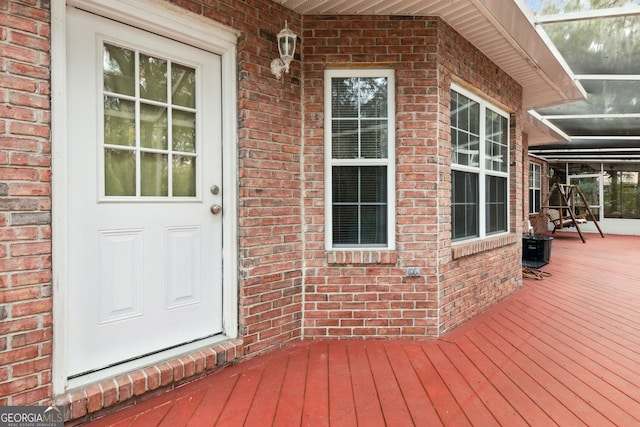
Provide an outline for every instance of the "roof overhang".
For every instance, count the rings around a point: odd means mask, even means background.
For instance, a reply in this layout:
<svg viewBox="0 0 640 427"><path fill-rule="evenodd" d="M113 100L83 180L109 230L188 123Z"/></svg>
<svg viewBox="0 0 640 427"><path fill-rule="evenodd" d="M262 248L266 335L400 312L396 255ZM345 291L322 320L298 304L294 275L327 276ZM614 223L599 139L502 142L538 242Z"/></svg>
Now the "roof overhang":
<svg viewBox="0 0 640 427"><path fill-rule="evenodd" d="M523 105L524 111L585 98L585 93L534 26L533 17L520 0L333 0L274 0L278 3L302 15L389 15L412 16L439 16L481 51L523 87Z"/></svg>
<svg viewBox="0 0 640 427"><path fill-rule="evenodd" d="M528 144L529 148L532 146L538 146L548 144L554 144L560 142L567 142L571 139L565 134L548 125L537 116L535 112L525 111L523 118L523 131L528 135Z"/></svg>

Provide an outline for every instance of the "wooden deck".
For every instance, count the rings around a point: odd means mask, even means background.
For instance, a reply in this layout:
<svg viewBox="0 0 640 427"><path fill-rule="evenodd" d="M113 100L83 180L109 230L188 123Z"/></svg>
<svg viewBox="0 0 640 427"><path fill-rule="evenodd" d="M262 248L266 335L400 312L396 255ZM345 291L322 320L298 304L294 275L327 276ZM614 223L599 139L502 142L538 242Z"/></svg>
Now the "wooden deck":
<svg viewBox="0 0 640 427"><path fill-rule="evenodd" d="M94 425L135 426L326 426L465 426L523 426L528 425L551 426L640 426L640 237L586 235L586 243L582 243L577 234L557 233L552 244L551 263L541 269L553 275L543 280L526 279L522 290L438 340L304 341L242 363L99 420Z"/></svg>

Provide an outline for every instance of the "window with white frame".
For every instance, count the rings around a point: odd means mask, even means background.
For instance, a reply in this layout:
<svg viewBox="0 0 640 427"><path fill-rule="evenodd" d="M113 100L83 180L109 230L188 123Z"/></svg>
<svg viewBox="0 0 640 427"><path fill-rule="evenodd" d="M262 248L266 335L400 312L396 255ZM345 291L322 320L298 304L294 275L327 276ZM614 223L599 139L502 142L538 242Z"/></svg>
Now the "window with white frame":
<svg viewBox="0 0 640 427"><path fill-rule="evenodd" d="M540 211L541 203L541 165L536 163L531 162L529 165L529 213L532 214L538 213Z"/></svg>
<svg viewBox="0 0 640 427"><path fill-rule="evenodd" d="M450 113L451 125L452 159L452 237L454 241L484 237L508 231L509 193L509 119L507 113L472 93L452 84Z"/></svg>
<svg viewBox="0 0 640 427"><path fill-rule="evenodd" d="M344 248L376 248L395 249L395 94L393 69L336 69L325 71L325 110L326 114L325 131L326 243L327 249Z"/></svg>

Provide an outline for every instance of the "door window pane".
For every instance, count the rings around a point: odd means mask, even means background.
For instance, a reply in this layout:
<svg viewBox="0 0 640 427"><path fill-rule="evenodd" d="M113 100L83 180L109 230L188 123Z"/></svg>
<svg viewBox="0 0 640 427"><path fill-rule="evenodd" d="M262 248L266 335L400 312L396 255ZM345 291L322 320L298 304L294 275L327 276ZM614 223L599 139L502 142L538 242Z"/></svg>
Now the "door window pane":
<svg viewBox="0 0 640 427"><path fill-rule="evenodd" d="M172 101L174 105L192 108L196 108L196 83L195 78L196 76L195 69L179 64L173 63L171 68L172 88Z"/></svg>
<svg viewBox="0 0 640 427"><path fill-rule="evenodd" d="M112 145L135 146L136 137L135 132L135 102L108 96L104 96L104 134L105 144Z"/></svg>
<svg viewBox="0 0 640 427"><path fill-rule="evenodd" d="M184 156L174 155L173 160L173 195L177 197L182 197L195 196L196 194L195 180L196 174L196 164L194 156Z"/></svg>
<svg viewBox="0 0 640 427"><path fill-rule="evenodd" d="M195 68L173 62L169 59L105 43L103 47L103 110L104 196L112 197L197 197L197 176L199 159L196 123L197 112L196 107L197 76ZM130 147L126 150L116 148Z"/></svg>
<svg viewBox="0 0 640 427"><path fill-rule="evenodd" d="M157 58L140 53L140 72L139 76L140 96L145 99L163 102L167 101L167 61L162 59Z"/></svg>
<svg viewBox="0 0 640 427"><path fill-rule="evenodd" d="M178 110L174 110L172 120L172 138L173 150L181 152L195 152L196 126L196 120L195 113Z"/></svg>
<svg viewBox="0 0 640 427"><path fill-rule="evenodd" d="M142 153L141 158L141 192L142 196L168 196L168 184L167 155L152 153Z"/></svg>
<svg viewBox="0 0 640 427"><path fill-rule="evenodd" d="M107 195L118 196L135 196L136 192L135 165L136 155L135 151L111 149L105 149L105 191Z"/></svg>
<svg viewBox="0 0 640 427"><path fill-rule="evenodd" d="M105 92L111 92L124 95L135 96L135 52L131 50L108 44L103 45L103 87Z"/></svg>

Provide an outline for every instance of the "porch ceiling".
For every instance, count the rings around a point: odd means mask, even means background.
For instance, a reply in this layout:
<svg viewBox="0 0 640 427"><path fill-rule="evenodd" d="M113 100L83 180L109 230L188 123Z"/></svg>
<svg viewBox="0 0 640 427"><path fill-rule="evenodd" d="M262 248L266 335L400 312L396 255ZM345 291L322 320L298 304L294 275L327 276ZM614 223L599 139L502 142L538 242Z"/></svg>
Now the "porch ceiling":
<svg viewBox="0 0 640 427"><path fill-rule="evenodd" d="M525 110L539 108L575 100L584 99L584 94L542 38L523 11L520 0L508 1L500 0L303 0L274 0L278 3L302 15L372 15L439 16L461 34L501 68L523 86L523 106ZM532 128L536 137L544 138L546 134L538 129Z"/></svg>

